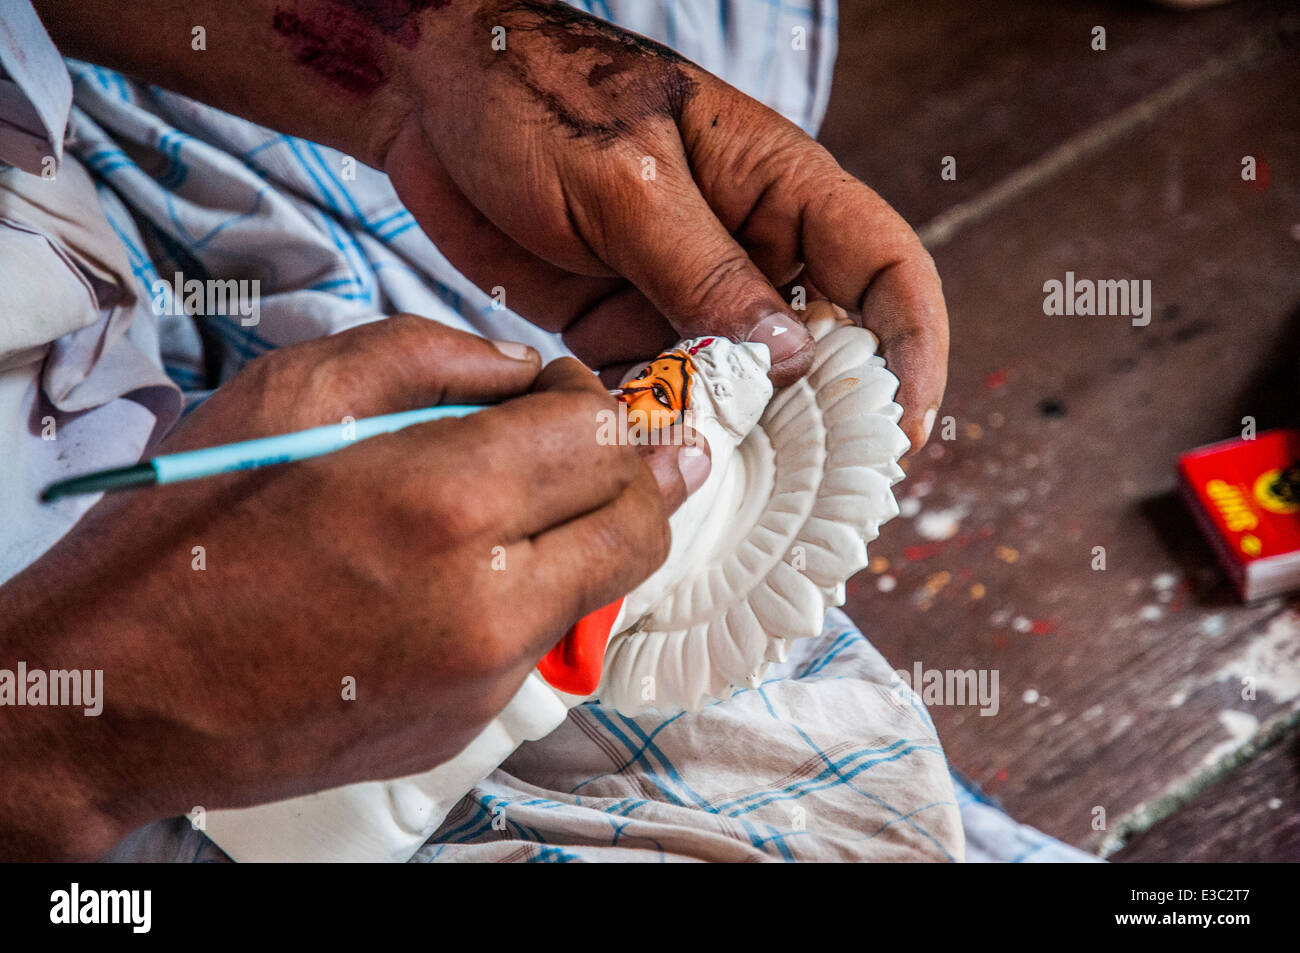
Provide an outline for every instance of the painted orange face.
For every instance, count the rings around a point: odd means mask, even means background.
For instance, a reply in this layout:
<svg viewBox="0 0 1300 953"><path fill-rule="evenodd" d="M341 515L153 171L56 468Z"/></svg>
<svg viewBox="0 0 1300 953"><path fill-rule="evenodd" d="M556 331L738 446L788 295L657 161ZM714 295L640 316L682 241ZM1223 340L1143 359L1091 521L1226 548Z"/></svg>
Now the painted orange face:
<svg viewBox="0 0 1300 953"><path fill-rule="evenodd" d="M658 429L672 425L689 406L690 387L695 371L695 365L687 353L679 350L662 354L644 368L637 377L623 385L618 399L628 406L629 425Z"/></svg>

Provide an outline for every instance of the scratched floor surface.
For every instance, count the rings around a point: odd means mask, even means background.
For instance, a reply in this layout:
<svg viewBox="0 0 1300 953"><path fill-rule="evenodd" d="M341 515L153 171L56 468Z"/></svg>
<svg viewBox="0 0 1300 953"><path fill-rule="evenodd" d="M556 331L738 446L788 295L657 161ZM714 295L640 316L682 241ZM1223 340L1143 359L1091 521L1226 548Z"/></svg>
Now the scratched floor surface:
<svg viewBox="0 0 1300 953"><path fill-rule="evenodd" d="M1136 3L1016 0L842 0L840 62L823 140L849 169L879 190L922 231L943 276L953 325L950 386L931 447L912 461L900 494L904 515L885 527L870 568L850 583L848 611L898 668L996 670L1000 710L985 718L973 707L937 706L933 712L952 762L1018 817L1078 846L1123 860L1300 860L1300 598L1239 606L1174 493L1177 453L1239 433L1245 415L1264 427L1300 424L1300 21L1285 3L1249 0L1189 15ZM1151 318L1044 316L1043 282L1069 272L1081 278L1151 280ZM1106 51L1091 49L1096 25L1106 28ZM940 178L945 156L955 162L956 180ZM1254 156L1255 180L1241 177L1245 156Z"/></svg>

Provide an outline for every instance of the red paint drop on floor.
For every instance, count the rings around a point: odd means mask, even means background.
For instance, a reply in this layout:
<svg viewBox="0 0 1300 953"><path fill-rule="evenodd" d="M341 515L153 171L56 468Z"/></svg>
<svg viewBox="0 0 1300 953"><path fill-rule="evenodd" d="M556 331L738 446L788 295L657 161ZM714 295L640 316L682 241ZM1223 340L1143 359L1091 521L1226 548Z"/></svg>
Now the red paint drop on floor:
<svg viewBox="0 0 1300 953"><path fill-rule="evenodd" d="M916 544L910 545L904 548L903 553L906 560L913 561L917 561L937 555L943 551L945 547L943 543Z"/></svg>
<svg viewBox="0 0 1300 953"><path fill-rule="evenodd" d="M1256 164L1256 178L1248 183L1256 192L1266 192L1271 181L1271 170L1269 165L1263 157L1257 157Z"/></svg>

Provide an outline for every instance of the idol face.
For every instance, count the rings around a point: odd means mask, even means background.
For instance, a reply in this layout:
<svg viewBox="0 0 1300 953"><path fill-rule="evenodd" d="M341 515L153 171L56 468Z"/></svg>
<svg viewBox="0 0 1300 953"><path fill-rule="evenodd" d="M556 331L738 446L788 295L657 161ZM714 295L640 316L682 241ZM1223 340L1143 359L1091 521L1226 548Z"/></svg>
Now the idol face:
<svg viewBox="0 0 1300 953"><path fill-rule="evenodd" d="M662 354L644 368L637 377L624 384L618 398L627 406L629 423L651 429L659 429L676 423L689 405L689 392L695 370L691 357L682 350Z"/></svg>

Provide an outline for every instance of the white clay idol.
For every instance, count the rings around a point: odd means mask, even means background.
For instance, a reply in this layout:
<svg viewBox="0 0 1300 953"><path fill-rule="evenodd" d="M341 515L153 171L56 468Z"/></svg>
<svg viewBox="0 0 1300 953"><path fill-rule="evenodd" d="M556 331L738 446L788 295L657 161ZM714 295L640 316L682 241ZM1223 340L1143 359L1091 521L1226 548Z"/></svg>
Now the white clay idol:
<svg viewBox="0 0 1300 953"><path fill-rule="evenodd" d="M809 306L807 324L817 343L813 368L806 378L772 395L767 348L718 338L694 338L663 354L623 387L621 425L647 434L683 419L708 439L713 464L708 479L670 519L674 539L665 564L624 599L582 620L530 676L505 710L455 759L426 774L392 781L359 784L251 809L208 812L207 834L237 861L409 860L458 800L524 742L542 737L560 725L570 708L592 696L622 712L691 710L758 682L769 663L783 659L789 640L818 634L826 608L844 602L844 581L867 564L866 545L897 509L890 487L904 476L897 462L909 443L897 425L902 411L892 400L898 382L877 355L875 337L820 303Z"/></svg>

